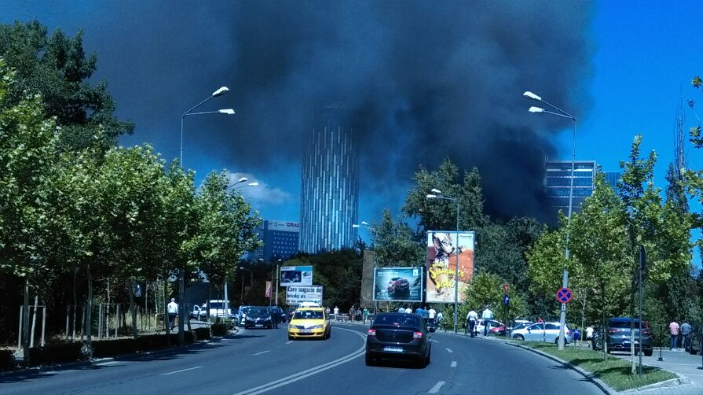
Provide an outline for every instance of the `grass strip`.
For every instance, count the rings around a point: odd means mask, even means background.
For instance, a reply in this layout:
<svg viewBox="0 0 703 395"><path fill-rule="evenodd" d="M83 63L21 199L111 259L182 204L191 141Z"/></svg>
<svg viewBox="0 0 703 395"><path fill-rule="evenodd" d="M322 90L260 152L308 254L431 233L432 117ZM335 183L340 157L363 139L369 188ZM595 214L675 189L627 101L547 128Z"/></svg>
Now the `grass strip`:
<svg viewBox="0 0 703 395"><path fill-rule="evenodd" d="M620 391L636 388L676 378L675 374L658 368L643 365L641 380L636 372L631 375L631 365L630 361L611 356L604 360L603 353L585 348L571 347L567 346L561 352L556 345L547 343L529 342L519 342L518 344L545 352L593 374L593 376L601 380L614 389Z"/></svg>

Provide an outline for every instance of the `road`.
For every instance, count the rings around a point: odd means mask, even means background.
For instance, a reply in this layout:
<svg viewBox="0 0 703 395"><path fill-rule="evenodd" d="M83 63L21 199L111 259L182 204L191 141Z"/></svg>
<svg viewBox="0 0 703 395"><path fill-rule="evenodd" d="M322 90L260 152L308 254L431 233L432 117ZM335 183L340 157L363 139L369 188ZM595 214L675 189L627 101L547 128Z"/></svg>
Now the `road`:
<svg viewBox="0 0 703 395"><path fill-rule="evenodd" d="M425 369L418 369L402 362L373 367L365 366L364 357L365 326L334 324L331 339L324 341L288 341L284 324L273 330L242 330L236 335L191 348L102 362L93 366L71 368L58 371L23 376L13 375L0 376L0 388L3 395L26 394L91 394L114 395L165 394L222 394L226 395L285 394L325 395L334 394L469 394L477 391L481 393L580 394L602 394L598 388L578 374L536 354L496 341L479 338L474 339L442 333L432 334L432 362Z"/></svg>

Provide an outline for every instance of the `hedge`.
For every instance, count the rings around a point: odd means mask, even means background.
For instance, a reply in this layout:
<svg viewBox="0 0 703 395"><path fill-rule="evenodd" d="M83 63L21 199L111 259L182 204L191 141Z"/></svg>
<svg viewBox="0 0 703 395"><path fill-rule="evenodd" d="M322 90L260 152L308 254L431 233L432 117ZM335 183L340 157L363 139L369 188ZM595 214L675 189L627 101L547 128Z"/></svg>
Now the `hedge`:
<svg viewBox="0 0 703 395"><path fill-rule="evenodd" d="M14 368L15 366L15 362L14 358L13 351L9 350L0 350L0 370L9 370Z"/></svg>

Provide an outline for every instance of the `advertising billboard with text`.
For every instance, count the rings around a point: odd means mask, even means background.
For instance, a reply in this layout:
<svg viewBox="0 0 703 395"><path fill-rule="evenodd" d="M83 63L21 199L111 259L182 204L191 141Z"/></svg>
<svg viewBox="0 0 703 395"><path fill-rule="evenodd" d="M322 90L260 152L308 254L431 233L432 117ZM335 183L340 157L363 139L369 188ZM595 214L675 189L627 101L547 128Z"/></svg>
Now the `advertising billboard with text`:
<svg viewBox="0 0 703 395"><path fill-rule="evenodd" d="M373 301L379 301L422 302L423 276L423 267L386 267L374 269L374 286Z"/></svg>
<svg viewBox="0 0 703 395"><path fill-rule="evenodd" d="M298 305L304 302L311 302L316 303L320 306L322 306L323 292L323 286L289 286L286 291L286 303L289 305Z"/></svg>
<svg viewBox="0 0 703 395"><path fill-rule="evenodd" d="M280 274L280 285L284 287L293 286L311 286L313 282L313 266L282 266Z"/></svg>
<svg viewBox="0 0 703 395"><path fill-rule="evenodd" d="M475 233L471 231L427 231L427 274L426 303L455 303L455 280L458 281L458 289L459 303L463 303L468 281L472 278L474 265L474 247ZM458 279L454 279L458 263Z"/></svg>

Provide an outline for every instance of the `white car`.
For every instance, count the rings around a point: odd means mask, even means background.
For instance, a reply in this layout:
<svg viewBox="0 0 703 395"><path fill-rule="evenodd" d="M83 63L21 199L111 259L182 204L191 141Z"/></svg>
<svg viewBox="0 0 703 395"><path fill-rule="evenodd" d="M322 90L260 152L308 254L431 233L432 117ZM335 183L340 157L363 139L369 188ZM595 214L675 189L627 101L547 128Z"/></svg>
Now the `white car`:
<svg viewBox="0 0 703 395"><path fill-rule="evenodd" d="M476 326L475 330L478 334L482 335L484 333L484 329L486 325L485 320L483 319L479 319ZM500 322L495 320L488 320L488 325L487 332L489 333L492 328L503 326L503 323Z"/></svg>
<svg viewBox="0 0 703 395"><path fill-rule="evenodd" d="M510 337L517 340L557 343L560 330L560 322L538 322L523 328L511 331ZM573 342L573 333L566 325L565 330L565 339L566 343Z"/></svg>

